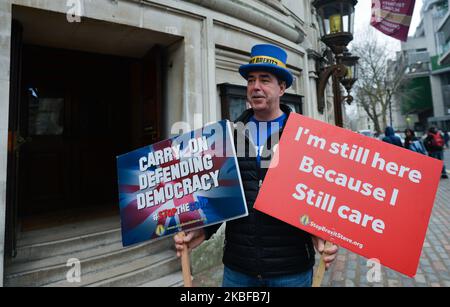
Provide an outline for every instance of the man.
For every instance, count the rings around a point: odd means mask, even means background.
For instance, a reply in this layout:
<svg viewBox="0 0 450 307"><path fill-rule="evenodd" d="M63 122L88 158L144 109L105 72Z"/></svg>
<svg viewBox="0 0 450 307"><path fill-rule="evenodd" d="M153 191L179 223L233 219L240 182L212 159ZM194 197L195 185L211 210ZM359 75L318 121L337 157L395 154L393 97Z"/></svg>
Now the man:
<svg viewBox="0 0 450 307"><path fill-rule="evenodd" d="M250 133L244 140L247 146L244 154L238 153L238 161L249 213L247 217L227 222L225 236L223 261L224 265L223 287L256 287L260 286L281 287L312 286L312 268L314 264L314 245L320 253L326 253L324 258L327 268L335 258L338 248L335 244L325 250L324 241L286 223L280 221L254 209L253 206L267 171L267 166L271 155L261 155L265 148L270 152L274 147L271 140L278 140L291 110L286 105L280 105L280 98L293 82L293 76L286 68L287 53L279 47L271 45L255 45L252 50L250 63L240 67L239 72L247 81L247 98L252 108L243 113L236 121L245 124L253 123L257 128L255 133ZM217 225L189 232L183 239L178 235L174 237L178 256L180 256L184 242L191 250L210 237L221 225ZM278 127L278 129L264 129L264 127ZM234 138L239 139L238 131Z"/></svg>
<svg viewBox="0 0 450 307"><path fill-rule="evenodd" d="M422 141L420 138L416 137L414 130L407 128L404 133L405 133L405 142L404 146L405 148L424 155L428 155Z"/></svg>
<svg viewBox="0 0 450 307"><path fill-rule="evenodd" d="M449 148L449 144L450 138L449 134L447 130L445 130L443 131L444 139L445 146L448 150Z"/></svg>
<svg viewBox="0 0 450 307"><path fill-rule="evenodd" d="M430 157L431 157L444 161L444 146L445 142L443 137L441 133L438 131L436 127L430 127L428 133L427 137L425 139L424 143ZM445 166L445 163L444 163L441 174L441 178L443 179L447 179L448 177Z"/></svg>
<svg viewBox="0 0 450 307"><path fill-rule="evenodd" d="M385 142L401 147L403 147L402 141L401 141L400 137L396 136L393 128L389 126L388 125L385 129L385 135L382 141Z"/></svg>

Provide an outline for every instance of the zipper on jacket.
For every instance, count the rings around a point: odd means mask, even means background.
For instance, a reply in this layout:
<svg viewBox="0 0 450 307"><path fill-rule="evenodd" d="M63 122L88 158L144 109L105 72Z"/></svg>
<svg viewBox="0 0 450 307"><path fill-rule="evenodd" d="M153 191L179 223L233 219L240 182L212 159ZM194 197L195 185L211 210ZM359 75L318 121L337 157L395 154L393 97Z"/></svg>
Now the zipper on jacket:
<svg viewBox="0 0 450 307"><path fill-rule="evenodd" d="M260 280L264 279L261 273L261 269L260 250L258 247L262 247L260 245L259 225L259 221L257 217L258 212L254 212L255 226L256 224L255 235L256 259L257 276ZM261 188L263 181L262 177L261 168L258 164L257 158L255 160L258 176L259 188ZM248 114L247 113L246 118L242 117L238 118L235 122L242 122L246 125L251 114ZM245 146L248 146L249 152L250 153L251 148L250 144L253 144L246 135L242 135L244 136L244 141L246 142ZM278 132L280 138L288 119L290 112L284 112L288 115L283 124L283 126ZM266 145L270 139L271 142L272 136L270 135L266 141Z"/></svg>
<svg viewBox="0 0 450 307"><path fill-rule="evenodd" d="M308 260L312 259L311 258L311 255L309 249L309 247L307 243L305 243L305 247L307 254Z"/></svg>
<svg viewBox="0 0 450 307"><path fill-rule="evenodd" d="M260 272L261 263L260 258L260 251L258 247L260 247L260 243L258 229L260 228L259 225L257 216L257 212L254 212L254 224L255 228L254 233L255 237L256 259L255 258L256 264L257 278L258 278L262 279L262 275L258 272ZM254 162L256 166L258 179L258 183L259 189L262 185L263 180L262 179L261 169L259 166L256 157ZM253 142L251 142L249 138L245 135L243 135L245 143L246 148L248 148L248 157L246 153L246 158L251 157L250 156L250 152L252 147ZM255 154L257 154L256 151Z"/></svg>
<svg viewBox="0 0 450 307"><path fill-rule="evenodd" d="M259 224L258 213L256 212L254 213L255 225L255 241L257 256L256 262L257 266L258 277L261 281L262 278L260 272L261 272L260 247L261 249L260 239L259 228L260 230ZM262 184L262 179L260 167L257 160L255 161L258 172L258 178L259 182L258 186L258 194Z"/></svg>
<svg viewBox="0 0 450 307"><path fill-rule="evenodd" d="M258 279L262 280L262 275L260 274L261 270L261 260L260 249L262 248L260 238L259 229L262 227L259 227L259 219L257 218L257 214L255 214L255 223L256 227L255 232L257 257L256 261L257 265ZM256 167L258 171L258 177L259 185L258 183L259 188L257 189L260 189L263 183L263 181L261 169L261 160L259 166L257 160L254 162L256 163ZM267 145L272 138L271 134L266 141L264 145L263 150L264 152L264 148L267 148ZM274 132L280 134L280 137L284 127L279 130L279 132Z"/></svg>

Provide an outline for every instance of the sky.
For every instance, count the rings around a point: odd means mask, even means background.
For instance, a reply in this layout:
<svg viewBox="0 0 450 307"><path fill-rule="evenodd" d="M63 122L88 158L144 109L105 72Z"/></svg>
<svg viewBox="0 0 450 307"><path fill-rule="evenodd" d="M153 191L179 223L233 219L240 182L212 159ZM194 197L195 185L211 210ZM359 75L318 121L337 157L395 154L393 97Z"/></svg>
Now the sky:
<svg viewBox="0 0 450 307"><path fill-rule="evenodd" d="M355 15L355 23L354 28L355 40L365 32L369 27L372 28L370 25L371 13L371 8L372 0L359 0L356 6ZM409 32L409 36L413 35L417 26L419 25L420 21L420 12L422 5L423 0L416 0L415 7L411 24ZM380 42L383 42L391 46L393 50L400 51L400 41L392 38L382 33L377 30L375 30L377 38Z"/></svg>
<svg viewBox="0 0 450 307"><path fill-rule="evenodd" d="M359 37L363 36L365 32L368 28L374 29L374 32L378 41L387 45L388 49L392 50L392 57L396 56L395 55L395 51L399 51L401 48L400 41L391 37L386 35L370 26L371 12L371 8L372 0L358 0L355 10L354 41L357 41ZM420 12L423 4L423 0L416 0L413 16L409 32L409 36L413 35L417 26L419 25L420 21ZM356 104L354 103L349 106L346 103L346 111L347 115L351 118L357 117L357 111Z"/></svg>

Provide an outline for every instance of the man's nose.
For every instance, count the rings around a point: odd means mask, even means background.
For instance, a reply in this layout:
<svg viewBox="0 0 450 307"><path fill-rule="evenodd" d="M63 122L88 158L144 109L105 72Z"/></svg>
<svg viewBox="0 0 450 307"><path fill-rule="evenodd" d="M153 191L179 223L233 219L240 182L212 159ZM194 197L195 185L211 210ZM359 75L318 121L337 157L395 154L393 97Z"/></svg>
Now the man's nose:
<svg viewBox="0 0 450 307"><path fill-rule="evenodd" d="M253 86L254 90L260 90L261 88L261 84L259 80L255 80Z"/></svg>

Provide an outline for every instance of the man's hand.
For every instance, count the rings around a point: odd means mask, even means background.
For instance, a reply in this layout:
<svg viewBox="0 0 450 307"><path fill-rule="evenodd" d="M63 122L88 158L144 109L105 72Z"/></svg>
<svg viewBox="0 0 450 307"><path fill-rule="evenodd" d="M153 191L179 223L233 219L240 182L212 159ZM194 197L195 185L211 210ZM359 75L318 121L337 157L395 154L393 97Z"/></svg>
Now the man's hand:
<svg viewBox="0 0 450 307"><path fill-rule="evenodd" d="M316 249L320 254L324 256L323 259L325 263L325 266L327 270L331 265L331 264L335 259L337 255L339 248L337 245L330 243L330 246L326 248L325 244L325 240L322 239L314 236L312 236L313 242Z"/></svg>
<svg viewBox="0 0 450 307"><path fill-rule="evenodd" d="M190 251L202 243L205 239L205 234L203 229L197 229L199 230L194 230L186 233L186 234L183 239L179 234L178 234L174 236L175 245L177 252L177 256L180 257L183 250L184 250L185 244L188 246L189 251Z"/></svg>

